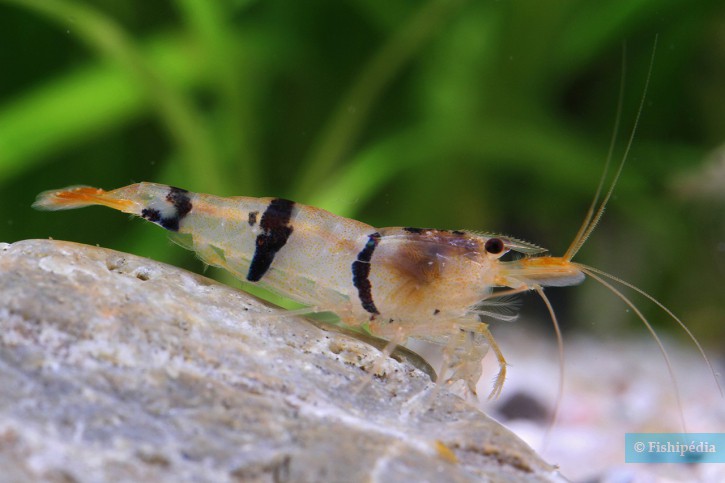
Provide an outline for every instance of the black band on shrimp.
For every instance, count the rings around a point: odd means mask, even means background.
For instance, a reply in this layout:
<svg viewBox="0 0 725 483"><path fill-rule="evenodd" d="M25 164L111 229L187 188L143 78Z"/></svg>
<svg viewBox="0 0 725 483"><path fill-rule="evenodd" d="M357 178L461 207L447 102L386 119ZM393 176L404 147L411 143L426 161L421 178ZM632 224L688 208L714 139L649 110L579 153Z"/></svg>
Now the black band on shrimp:
<svg viewBox="0 0 725 483"><path fill-rule="evenodd" d="M369 280L370 268L370 263L374 251L380 240L380 234L376 232L370 235L365 246L359 253L356 261L352 263L353 285L357 288L362 307L368 312L375 315L380 314L374 303L372 295L372 288Z"/></svg>
<svg viewBox="0 0 725 483"><path fill-rule="evenodd" d="M171 187L166 199L176 208L178 220L182 219L192 210L192 204L190 200L188 191L177 187Z"/></svg>
<svg viewBox="0 0 725 483"><path fill-rule="evenodd" d="M178 232L181 220L188 215L192 208L192 204L187 191L176 187L169 187L169 191L166 197L166 201L172 205L173 211L169 213L167 209L149 206L141 211L141 216L147 220L158 224L164 228L171 231Z"/></svg>
<svg viewBox="0 0 725 483"><path fill-rule="evenodd" d="M263 233L257 235L255 252L251 262L247 276L247 281L257 282L264 276L269 269L277 253L286 243L294 228L289 224L295 202L283 199L277 198L272 200L262 216L260 223Z"/></svg>

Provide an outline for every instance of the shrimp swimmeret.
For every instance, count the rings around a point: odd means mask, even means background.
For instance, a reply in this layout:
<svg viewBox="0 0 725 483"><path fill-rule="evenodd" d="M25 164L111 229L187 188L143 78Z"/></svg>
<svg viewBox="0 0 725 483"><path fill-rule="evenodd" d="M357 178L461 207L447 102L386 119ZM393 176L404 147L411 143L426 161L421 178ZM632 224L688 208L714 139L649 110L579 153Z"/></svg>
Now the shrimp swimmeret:
<svg viewBox="0 0 725 483"><path fill-rule="evenodd" d="M311 312L332 311L349 327L367 326L371 333L389 340L385 355L410 337L444 345L445 381L463 380L473 394L482 371L481 361L490 346L498 359L500 368L490 396L499 396L506 376L506 360L481 315L505 317L485 309L485 300L533 289L544 299L556 324L554 313L543 292L544 286L565 286L579 284L589 274L624 300L647 326L668 359L656 335L637 308L603 277L632 288L655 302L676 320L694 341L706 361L705 353L687 328L661 304L637 288L593 268L571 261L595 226L611 193L614 182L596 211L596 199L577 237L563 257L548 256L546 250L513 238L471 232L413 228L374 228L361 222L280 198L218 197L153 183L140 183L110 191L81 186L42 192L33 207L46 210L63 210L99 204L141 217L171 231L173 240L196 253L205 263L226 269L242 280L260 285L309 307ZM501 257L511 251L520 258L504 262Z"/></svg>

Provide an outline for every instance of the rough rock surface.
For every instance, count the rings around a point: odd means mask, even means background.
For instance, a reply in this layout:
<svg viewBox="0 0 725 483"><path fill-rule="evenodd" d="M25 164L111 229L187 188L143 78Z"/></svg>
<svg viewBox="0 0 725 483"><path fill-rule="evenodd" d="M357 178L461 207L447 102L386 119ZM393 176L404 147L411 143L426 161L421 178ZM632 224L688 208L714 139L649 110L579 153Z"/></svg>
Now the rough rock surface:
<svg viewBox="0 0 725 483"><path fill-rule="evenodd" d="M325 331L301 319L283 315L237 290L180 269L124 253L67 242L32 240L0 245L0 463L2 481L349 481L560 481L560 476L512 433L445 390L434 391L427 375L407 364L388 359L377 365L383 373L357 391L380 352L346 335Z"/></svg>

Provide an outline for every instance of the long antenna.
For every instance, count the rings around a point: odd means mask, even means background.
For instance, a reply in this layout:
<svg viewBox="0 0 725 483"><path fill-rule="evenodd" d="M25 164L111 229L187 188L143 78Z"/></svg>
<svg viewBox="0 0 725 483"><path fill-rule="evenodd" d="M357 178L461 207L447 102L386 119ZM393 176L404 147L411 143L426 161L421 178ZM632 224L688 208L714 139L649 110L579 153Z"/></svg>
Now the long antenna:
<svg viewBox="0 0 725 483"><path fill-rule="evenodd" d="M627 305L643 323L648 331L654 339L665 361L670 378L674 388L675 398L678 409L683 432L687 433L687 429L678 383L672 365L667 352L660 338L652 326L633 302L614 286L603 278L597 274L604 275L610 277L609 275L602 272L580 264L576 264L583 272L607 288ZM624 282L611 276L611 279L621 283ZM626 285L636 290L636 286ZM709 364L709 361L705 355L705 359ZM645 294L640 289L639 292Z"/></svg>
<svg viewBox="0 0 725 483"><path fill-rule="evenodd" d="M541 286L537 285L534 288L545 304L549 313L555 332L558 350L559 362L559 378L557 392L556 402L553 410L542 441L542 447L545 448L548 444L551 433L557 421L563 397L565 373L564 346L563 338L559 324L552 305Z"/></svg>
<svg viewBox="0 0 725 483"><path fill-rule="evenodd" d="M598 224L613 193L624 166L631 150L643 110L650 82L657 45L658 38L656 34L645 83L644 91L638 108L633 127L620 162L609 188L606 194L596 210L595 214L592 217L591 212L598 199L603 181L604 177L600 180L600 186L591 205L590 210L574 240L562 258L568 261L572 260L575 255L581 248ZM604 173L606 174L610 160L608 157Z"/></svg>
<svg viewBox="0 0 725 483"><path fill-rule="evenodd" d="M581 269L590 276L594 273L607 278L632 290L649 300L663 311L678 324L681 329L686 333L689 338L695 345L699 353L707 365L719 390L721 397L725 396L723 389L719 381L718 374L709 358L698 340L684 322L662 303L653 296L643 290L628 282L596 268L578 263L573 264Z"/></svg>

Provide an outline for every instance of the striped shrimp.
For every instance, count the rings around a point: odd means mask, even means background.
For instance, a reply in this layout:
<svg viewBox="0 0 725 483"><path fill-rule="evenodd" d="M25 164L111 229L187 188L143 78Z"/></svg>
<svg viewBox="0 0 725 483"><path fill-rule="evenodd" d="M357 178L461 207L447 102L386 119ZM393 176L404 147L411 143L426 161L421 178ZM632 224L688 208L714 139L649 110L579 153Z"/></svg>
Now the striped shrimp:
<svg viewBox="0 0 725 483"><path fill-rule="evenodd" d="M668 313L688 334L715 374L700 344L686 326L661 303L634 286L594 268L572 261L600 218L621 170L621 164L614 181L596 211L596 197L580 230L563 257L550 256L543 248L509 237L471 232L399 227L377 229L356 220L344 218L323 210L280 198L222 197L196 193L160 184L144 182L109 191L83 186L41 192L33 206L45 210L62 210L98 204L144 218L170 231L172 240L193 251L207 264L226 269L244 281L257 284L309 307L310 312L333 311L347 327L367 327L372 334L390 341L383 352L387 355L410 337L444 345L444 381L462 380L474 395L482 370L481 361L490 346L500 365L490 396L499 396L505 381L507 363L482 316L506 317L485 309L486 300L509 294L535 290L545 301L561 341L555 314L543 291L543 287L577 285L589 275L621 298L647 326L659 345L674 381L670 362L657 335L637 307L610 283L614 281L639 292ZM516 259L505 261L502 257L508 253L518 254Z"/></svg>
<svg viewBox="0 0 725 483"><path fill-rule="evenodd" d="M625 286L654 303L685 331L710 369L719 390L723 393L713 366L697 339L680 319L651 295L627 282L598 269L573 261L601 218L626 162L645 99L643 95L631 135L606 193L602 194L611 156L611 149L594 198L579 230L563 256L551 256L546 249L514 238L469 231L394 227L377 229L361 222L281 198L221 197L190 192L180 188L145 182L109 191L82 185L40 193L33 207L44 210L60 210L102 205L146 219L169 231L173 241L195 252L205 263L225 269L243 281L259 285L306 306L308 312L334 312L347 327L364 327L374 335L389 340L383 352L387 357L410 337L444 346L444 362L438 378L449 382L462 381L473 395L482 372L482 359L491 347L500 367L489 397L500 396L506 376L507 362L482 316L507 320L514 318L486 308L492 299L534 290L546 305L555 328L560 354L560 369L563 373L563 346L556 316L543 287L577 285L589 276L621 299L639 318L655 340L665 360L674 388L684 428L684 419L673 369L661 340L639 309L614 284ZM560 372L559 400L563 391Z"/></svg>
<svg viewBox="0 0 725 483"><path fill-rule="evenodd" d="M333 311L345 325L355 327L366 326L372 334L390 340L384 352L388 355L409 337L446 345L445 355L453 371L449 380L463 380L473 394L482 370L481 361L490 345L498 358L500 369L492 394L500 393L506 374L506 361L486 324L481 322L479 304L492 295L492 287L503 286L519 291L542 285L571 285L584 280L583 272L573 264L560 263L549 257L532 257L546 250L512 238L470 232L400 227L377 229L358 221L341 217L324 210L279 198L222 197L193 193L176 187L144 182L110 191L82 186L42 192L33 206L40 209L57 210L101 205L141 217L170 231L175 242L194 251L207 264L224 268L240 279L263 287L310 307L310 312ZM521 260L506 263L500 260L508 251L525 255Z"/></svg>

